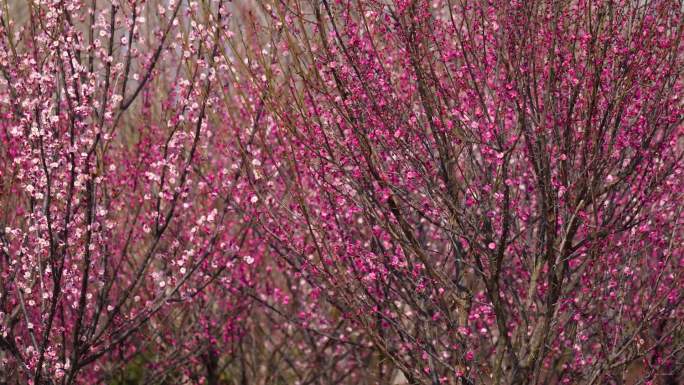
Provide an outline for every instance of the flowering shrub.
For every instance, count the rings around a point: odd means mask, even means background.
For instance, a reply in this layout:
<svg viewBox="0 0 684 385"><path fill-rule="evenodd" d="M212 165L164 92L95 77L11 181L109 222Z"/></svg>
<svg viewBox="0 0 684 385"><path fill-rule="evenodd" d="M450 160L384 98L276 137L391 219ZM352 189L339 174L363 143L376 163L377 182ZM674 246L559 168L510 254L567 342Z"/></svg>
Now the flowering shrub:
<svg viewBox="0 0 684 385"><path fill-rule="evenodd" d="M684 369L683 213L684 191L684 9L679 1L320 0L104 1L63 0L21 4L5 1L0 14L0 194L0 380L13 384L138 383L383 384L677 384Z"/></svg>

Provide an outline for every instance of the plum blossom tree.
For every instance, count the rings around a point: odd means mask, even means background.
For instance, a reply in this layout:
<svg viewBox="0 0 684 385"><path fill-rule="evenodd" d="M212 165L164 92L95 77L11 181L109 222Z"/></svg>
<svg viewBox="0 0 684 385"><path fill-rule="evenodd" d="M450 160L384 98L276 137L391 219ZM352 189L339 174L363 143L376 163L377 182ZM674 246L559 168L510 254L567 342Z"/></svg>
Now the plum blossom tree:
<svg viewBox="0 0 684 385"><path fill-rule="evenodd" d="M146 345L136 337L144 329L152 342L170 334L160 323L179 313L179 308L202 305L206 288L219 280L224 291L250 282L241 278L252 267L237 259L248 223L235 216L228 200L238 199L239 159L226 143L233 128L223 119L224 111L210 108L221 96L222 86L216 83L217 72L225 67L225 56L220 49L228 34L229 10L222 1L207 3L179 1L161 2L76 0L5 5L0 18L0 74L1 153L0 308L0 371L7 382L37 384L101 383L110 369L120 365ZM10 7L23 7L25 19L18 19L19 10ZM231 300L237 309L242 301L236 296Z"/></svg>
<svg viewBox="0 0 684 385"><path fill-rule="evenodd" d="M260 64L252 76L254 87L266 94L267 116L249 180L261 212L259 222L294 272L298 272L374 344L377 375L390 381L398 371L411 383L576 384L619 383L674 383L682 368L682 213L682 188L684 55L682 5L676 1L333 1L272 1L262 6L264 39L252 43L250 62ZM280 52L278 60L265 60L264 55L273 50Z"/></svg>

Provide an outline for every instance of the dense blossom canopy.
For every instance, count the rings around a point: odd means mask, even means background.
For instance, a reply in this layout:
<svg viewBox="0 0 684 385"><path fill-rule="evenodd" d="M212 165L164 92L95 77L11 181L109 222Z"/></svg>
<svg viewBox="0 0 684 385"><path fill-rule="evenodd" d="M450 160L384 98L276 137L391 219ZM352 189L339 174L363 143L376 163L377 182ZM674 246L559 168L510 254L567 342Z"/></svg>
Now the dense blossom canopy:
<svg viewBox="0 0 684 385"><path fill-rule="evenodd" d="M679 384L684 378L684 4L677 0L20 0L1 0L0 19L0 383L19 384L513 384Z"/></svg>

